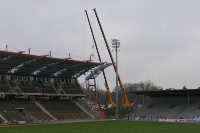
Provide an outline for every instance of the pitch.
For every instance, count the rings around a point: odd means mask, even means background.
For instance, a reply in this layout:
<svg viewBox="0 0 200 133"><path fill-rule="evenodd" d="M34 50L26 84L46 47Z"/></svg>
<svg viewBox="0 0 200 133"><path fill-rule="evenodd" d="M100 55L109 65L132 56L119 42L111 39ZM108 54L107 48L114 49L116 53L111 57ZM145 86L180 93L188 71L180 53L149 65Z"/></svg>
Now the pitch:
<svg viewBox="0 0 200 133"><path fill-rule="evenodd" d="M86 122L66 123L58 124L32 125L12 126L10 126L0 127L0 132L3 133L199 133L200 129L200 125L199 124L191 123L176 123L158 122L154 122L134 121L95 121L93 122Z"/></svg>

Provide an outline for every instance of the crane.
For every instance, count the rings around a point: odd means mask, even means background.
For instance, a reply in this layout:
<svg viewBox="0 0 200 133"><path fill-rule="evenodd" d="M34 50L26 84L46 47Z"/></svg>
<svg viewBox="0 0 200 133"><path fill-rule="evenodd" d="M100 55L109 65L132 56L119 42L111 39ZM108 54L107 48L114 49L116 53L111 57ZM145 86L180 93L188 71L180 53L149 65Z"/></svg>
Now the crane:
<svg viewBox="0 0 200 133"><path fill-rule="evenodd" d="M115 107L116 104L113 102L112 98L108 84L104 69L102 70L105 83L104 84L106 88L107 91L108 103L110 105L113 107ZM89 17L88 16L87 10L85 10L85 11L89 25L92 35L95 46L100 63L101 62L102 62L98 48L94 35L90 21Z"/></svg>
<svg viewBox="0 0 200 133"><path fill-rule="evenodd" d="M93 9L94 12L98 22L102 35L104 39L104 41L105 43L110 57L115 71L116 73L116 64L115 63L111 52L107 41L102 27L98 16L97 13L96 9ZM124 88L123 84L119 75L118 76L118 80L122 94L122 105L126 107L129 107L133 105L133 104L129 102L127 97L126 92Z"/></svg>

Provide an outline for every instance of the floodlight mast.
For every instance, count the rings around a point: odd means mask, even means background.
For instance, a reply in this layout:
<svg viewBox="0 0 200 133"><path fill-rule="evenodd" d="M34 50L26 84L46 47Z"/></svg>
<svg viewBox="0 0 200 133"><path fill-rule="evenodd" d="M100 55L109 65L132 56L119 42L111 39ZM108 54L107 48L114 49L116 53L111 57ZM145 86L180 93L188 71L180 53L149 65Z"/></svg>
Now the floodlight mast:
<svg viewBox="0 0 200 133"><path fill-rule="evenodd" d="M116 54L116 119L119 119L119 97L118 99L119 95L118 80L118 52L120 45L120 44L119 40L115 39L112 39L112 46L115 50Z"/></svg>
<svg viewBox="0 0 200 133"><path fill-rule="evenodd" d="M115 104L112 99L112 98L108 84L107 80L104 69L103 71L103 74L105 85L107 92L108 100L108 104L110 104L113 108L115 105ZM95 46L100 63L101 62L102 62L98 48L94 34L92 28L89 17L86 9L85 11L89 25L92 35Z"/></svg>
<svg viewBox="0 0 200 133"><path fill-rule="evenodd" d="M112 61L115 72L116 72L116 64L115 63L111 52L107 41L102 27L98 16L96 10L97 9L93 9L99 25L102 35L104 39L104 41L106 45L108 52L110 56L111 60ZM125 90L122 82L118 73L118 79L121 91L122 91L122 105L126 107L128 107L132 106L132 103L129 103Z"/></svg>

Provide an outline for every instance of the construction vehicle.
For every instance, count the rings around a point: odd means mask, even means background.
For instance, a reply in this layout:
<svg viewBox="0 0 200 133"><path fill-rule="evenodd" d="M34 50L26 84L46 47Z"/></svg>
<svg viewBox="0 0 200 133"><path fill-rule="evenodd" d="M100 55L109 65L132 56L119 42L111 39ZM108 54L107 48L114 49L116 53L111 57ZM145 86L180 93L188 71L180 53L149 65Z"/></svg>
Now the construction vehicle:
<svg viewBox="0 0 200 133"><path fill-rule="evenodd" d="M116 64L115 63L111 52L107 41L102 27L98 16L96 10L97 9L93 9L94 12L98 22L102 35L104 39L104 41L105 43L110 57L115 71L116 73ZM129 107L133 105L133 103L130 103L128 100L124 87L120 77L118 73L118 80L122 94L122 106L127 107Z"/></svg>
<svg viewBox="0 0 200 133"><path fill-rule="evenodd" d="M115 107L116 104L113 102L112 98L108 84L104 69L102 70L105 83L104 84L106 88L107 92L108 101L108 105L112 107ZM98 48L94 35L90 21L89 17L88 16L87 10L85 10L85 11L89 25L92 35L95 46L100 63L101 62L102 62Z"/></svg>

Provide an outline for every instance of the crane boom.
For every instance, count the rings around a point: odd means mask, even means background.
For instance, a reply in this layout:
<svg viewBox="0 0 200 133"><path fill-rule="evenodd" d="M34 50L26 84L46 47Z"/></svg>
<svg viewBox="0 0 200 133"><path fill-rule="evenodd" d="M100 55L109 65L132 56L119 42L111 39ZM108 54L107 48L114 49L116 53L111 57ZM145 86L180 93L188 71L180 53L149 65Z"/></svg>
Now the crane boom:
<svg viewBox="0 0 200 133"><path fill-rule="evenodd" d="M111 104L111 106L115 106L115 104L112 99L112 98L108 84L107 80L104 69L103 71L103 75L105 83L105 87L106 87L108 99L108 104ZM98 48L95 37L94 36L94 35L90 21L87 11L86 9L85 11L89 25L92 35L95 46L100 63L101 62L102 62Z"/></svg>
<svg viewBox="0 0 200 133"><path fill-rule="evenodd" d="M98 16L96 10L97 9L93 9L99 25L100 29L104 39L104 41L106 45L108 52L110 56L111 60L112 61L115 72L116 72L116 64L115 63L111 52L107 41L102 27ZM122 94L122 105L127 107L131 106L131 103L129 103L125 90L122 82L119 75L118 74L118 79L120 87Z"/></svg>

